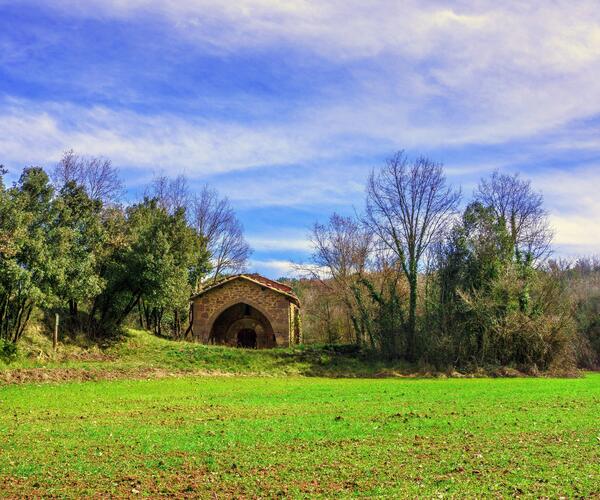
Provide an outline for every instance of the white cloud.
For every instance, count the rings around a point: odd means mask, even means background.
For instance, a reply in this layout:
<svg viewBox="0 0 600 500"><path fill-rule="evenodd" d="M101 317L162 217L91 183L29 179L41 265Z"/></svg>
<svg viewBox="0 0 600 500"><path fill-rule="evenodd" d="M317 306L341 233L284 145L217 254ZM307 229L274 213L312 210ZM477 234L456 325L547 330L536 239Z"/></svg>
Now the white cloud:
<svg viewBox="0 0 600 500"><path fill-rule="evenodd" d="M551 215L551 224L555 229L556 233L554 243L559 246L568 246L572 247L577 246L586 247L590 248L595 247L598 252L600 249L600 221L598 214L580 215L563 215L555 213Z"/></svg>
<svg viewBox="0 0 600 500"><path fill-rule="evenodd" d="M290 261L284 260L276 260L252 260L249 266L252 271L256 271L262 274L266 274L268 276L276 278L281 276L292 277L296 276L296 264Z"/></svg>
<svg viewBox="0 0 600 500"><path fill-rule="evenodd" d="M555 131L576 120L600 113L600 10L595 2L538 2L486 5L473 1L458 2L452 9L444 2L365 2L357 0L240 0L232 3L215 0L91 0L82 3L71 0L55 0L47 5L61 10L64 15L146 22L149 18L170 24L173 36L197 43L197 51L246 52L284 46L307 52L325 66L346 66L349 83L326 82L319 98L300 104L277 103L287 111L264 125L242 121L178 116L167 113L150 115L99 107L88 108L60 103L9 102L0 107L0 144L6 161L48 161L68 146L92 154L108 155L116 162L145 168L182 169L195 176L265 165L312 162L316 159L340 159L346 154L367 154L386 152L402 147L415 149L470 144L500 143ZM580 146L596 149L596 137L581 137ZM265 107L263 102L249 98L245 106Z"/></svg>
<svg viewBox="0 0 600 500"><path fill-rule="evenodd" d="M304 237L287 237L283 236L278 238L258 236L250 236L246 238L254 251L295 251L310 252L312 248L310 241ZM279 235L286 232L279 229L275 232Z"/></svg>
<svg viewBox="0 0 600 500"><path fill-rule="evenodd" d="M268 260L252 260L250 263L250 269L273 278L282 277L282 276L294 278L319 276L323 278L327 278L328 274L325 269L319 267L309 263L297 263L287 260L281 260L272 259Z"/></svg>
<svg viewBox="0 0 600 500"><path fill-rule="evenodd" d="M594 248L597 253L600 249L600 197L597 190L600 185L600 165L571 168L567 171L555 170L545 170L533 176L533 186L541 190L550 212L550 221L555 233L554 243L559 247L574 249L579 247L585 252L589 252Z"/></svg>
<svg viewBox="0 0 600 500"><path fill-rule="evenodd" d="M596 83L600 69L600 10L595 0L574 3L565 1L485 4L474 0L455 3L432 1L411 1L403 2L348 0L239 0L235 2L216 0L171 1L167 0L90 0L84 3L73 0L54 0L50 5L67 15L146 22L150 18L169 24L174 35L197 44L199 50L226 53L257 51L278 47L309 51L310 55L334 65L348 64L355 85L349 94L331 96L328 101L315 103L272 144L280 151L303 147L288 141L292 137L312 143L309 129L328 130L328 137L347 134L366 135L406 146L498 142L546 131L574 120L600 112L600 86Z"/></svg>
<svg viewBox="0 0 600 500"><path fill-rule="evenodd" d="M3 110L0 106L0 148L3 152L3 160L14 162L44 162L58 160L63 150L71 148L87 154L108 156L116 163L145 169L150 167L167 171L174 169L187 171L191 175L205 175L268 164L293 162L302 160L315 151L303 145L302 138L293 140L288 131L272 126L256 127L233 123L187 119L167 114L146 116L127 111L114 111L104 107L95 106L90 108L57 103L36 104L24 101L11 101Z"/></svg>

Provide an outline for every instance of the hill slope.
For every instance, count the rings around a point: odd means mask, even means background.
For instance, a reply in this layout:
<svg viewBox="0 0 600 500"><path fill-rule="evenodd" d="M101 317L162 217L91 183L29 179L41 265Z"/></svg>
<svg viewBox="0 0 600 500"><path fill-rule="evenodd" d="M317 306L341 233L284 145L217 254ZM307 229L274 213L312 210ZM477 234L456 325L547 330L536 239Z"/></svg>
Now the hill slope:
<svg viewBox="0 0 600 500"><path fill-rule="evenodd" d="M153 378L175 374L192 374L286 376L366 377L408 374L410 371L406 365L375 360L357 351L350 346L302 346L286 349L256 350L204 345L190 342L176 341L157 337L144 331L129 330L125 336L113 344L102 348L95 346L82 348L72 344L60 345L57 351L53 352L48 338L38 335L29 337L20 347L21 352L18 358L9 364L0 361L0 382L15 382L75 379Z"/></svg>

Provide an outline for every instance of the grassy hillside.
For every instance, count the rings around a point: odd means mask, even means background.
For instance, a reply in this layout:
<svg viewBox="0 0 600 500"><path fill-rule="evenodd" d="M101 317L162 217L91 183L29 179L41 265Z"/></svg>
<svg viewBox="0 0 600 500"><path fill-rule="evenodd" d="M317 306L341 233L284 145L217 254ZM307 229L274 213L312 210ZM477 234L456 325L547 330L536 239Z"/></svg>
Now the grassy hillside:
<svg viewBox="0 0 600 500"><path fill-rule="evenodd" d="M591 497L600 494L597 469L600 458L598 419L600 412L600 375L594 374L578 379L508 379L384 380L242 377L177 377L159 380L130 380L53 384L0 386L0 496L94 497L111 495L191 496L204 498L302 496L437 497L526 496L537 497Z"/></svg>
<svg viewBox="0 0 600 500"><path fill-rule="evenodd" d="M388 363L367 357L347 347L303 346L287 349L253 350L204 345L188 342L179 342L160 338L143 331L129 330L127 335L111 345L82 347L74 344L61 344L57 352L52 351L50 341L42 335L32 335L21 343L19 358L8 364L0 362L0 382L9 382L78 379L156 377L172 374L215 374L272 376L287 375L357 377L364 376L381 376L414 372L409 366L398 363Z"/></svg>

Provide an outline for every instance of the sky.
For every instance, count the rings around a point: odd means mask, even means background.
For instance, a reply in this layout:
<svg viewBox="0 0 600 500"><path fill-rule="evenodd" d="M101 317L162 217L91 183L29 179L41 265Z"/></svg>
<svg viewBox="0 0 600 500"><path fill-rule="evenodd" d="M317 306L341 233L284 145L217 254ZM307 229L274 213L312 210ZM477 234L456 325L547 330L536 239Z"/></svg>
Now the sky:
<svg viewBox="0 0 600 500"><path fill-rule="evenodd" d="M481 178L493 172L518 173L543 194L555 235L555 253L566 257L600 253L600 14L597 0L506 2L481 1L305 0L62 0L40 1L0 0L0 162L8 168L13 180L28 165L54 166L65 150L108 157L122 172L130 202L140 197L153 176L185 174L194 190L207 183L229 198L245 228L247 238L254 250L249 269L274 278L290 273L293 263L306 262L311 252L307 234L315 221L325 221L333 211L347 215L363 209L366 176L397 150L404 149L409 156L425 155L444 164L449 183L462 189L466 201Z"/></svg>

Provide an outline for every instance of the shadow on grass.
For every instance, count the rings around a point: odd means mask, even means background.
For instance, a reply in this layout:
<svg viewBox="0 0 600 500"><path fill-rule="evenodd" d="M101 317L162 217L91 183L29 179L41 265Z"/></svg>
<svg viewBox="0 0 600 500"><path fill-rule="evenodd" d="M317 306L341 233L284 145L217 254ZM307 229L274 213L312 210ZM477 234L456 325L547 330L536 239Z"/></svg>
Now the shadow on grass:
<svg viewBox="0 0 600 500"><path fill-rule="evenodd" d="M169 341L169 346L173 348L165 353L174 365L187 369L196 368L240 374L281 375L296 375L312 377L345 378L393 376L404 375L414 372L416 367L400 360L391 361L383 359L375 353L362 350L353 345L306 345L289 348L280 348L259 350L218 346L208 346L186 342Z"/></svg>
<svg viewBox="0 0 600 500"><path fill-rule="evenodd" d="M402 360L392 360L386 359L374 352L361 350L357 345L308 345L286 350L273 350L272 355L275 359L275 365L283 369L287 366L300 365L301 375L313 377L346 378L383 377L415 372L416 367Z"/></svg>

